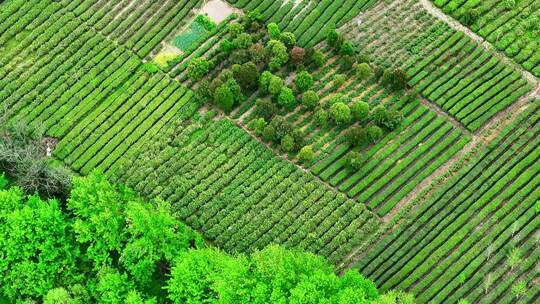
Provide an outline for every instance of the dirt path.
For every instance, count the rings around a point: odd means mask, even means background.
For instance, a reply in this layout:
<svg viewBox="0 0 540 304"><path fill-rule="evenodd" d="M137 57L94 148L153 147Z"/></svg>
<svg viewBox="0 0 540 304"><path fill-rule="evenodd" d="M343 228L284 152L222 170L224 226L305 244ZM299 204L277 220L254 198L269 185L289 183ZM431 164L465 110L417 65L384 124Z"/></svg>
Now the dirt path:
<svg viewBox="0 0 540 304"><path fill-rule="evenodd" d="M498 55L497 57L505 63L505 64L513 67L520 72L525 79L531 83L536 85L540 83L539 79L521 67L521 65L517 64L512 60L510 59L504 54L493 47L492 44L487 41L482 37L478 35L472 31L468 28L464 26L458 21L451 17L447 15L438 8L429 0L419 0L420 4L432 15L438 19L445 23L455 30L460 31L464 33L472 39L478 42L486 49ZM398 3L401 0L397 0Z"/></svg>

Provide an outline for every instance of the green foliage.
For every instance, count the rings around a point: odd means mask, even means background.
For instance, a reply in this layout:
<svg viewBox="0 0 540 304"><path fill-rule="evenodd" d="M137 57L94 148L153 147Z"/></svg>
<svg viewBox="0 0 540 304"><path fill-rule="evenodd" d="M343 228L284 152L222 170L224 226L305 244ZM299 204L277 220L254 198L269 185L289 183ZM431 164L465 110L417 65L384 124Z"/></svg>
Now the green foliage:
<svg viewBox="0 0 540 304"><path fill-rule="evenodd" d="M350 271L340 278L335 275L330 267L320 258L308 253L287 250L276 246L271 246L248 257L241 256L231 257L217 250L207 249L188 252L181 255L171 271L171 278L168 283L169 299L176 303L202 303L206 302L237 303L317 303L323 301L330 303L369 303L379 297L376 288L372 282L363 278L358 272ZM346 297L348 302L342 302Z"/></svg>
<svg viewBox="0 0 540 304"><path fill-rule="evenodd" d="M378 126L386 128L390 130L393 130L399 126L403 120L403 116L397 111L392 109L388 110L382 106L380 106L375 108L371 114L372 119Z"/></svg>
<svg viewBox="0 0 540 304"><path fill-rule="evenodd" d="M295 143L294 139L291 135L287 134L281 140L281 147L284 152L292 152L295 148Z"/></svg>
<svg viewBox="0 0 540 304"><path fill-rule="evenodd" d="M362 80L368 79L372 74L372 70L369 64L367 63L361 63L356 65L355 64L355 69L356 77L357 77Z"/></svg>
<svg viewBox="0 0 540 304"><path fill-rule="evenodd" d="M216 25L208 16L204 15L197 15L196 19L195 17L195 22L196 22L203 26L203 28L207 31L211 31L215 29L216 27Z"/></svg>
<svg viewBox="0 0 540 304"><path fill-rule="evenodd" d="M205 59L200 57L196 57L196 58L191 59L188 65L188 74L190 78L196 81L200 80L201 79L208 73L210 69L210 65L208 61Z"/></svg>
<svg viewBox="0 0 540 304"><path fill-rule="evenodd" d="M328 115L326 111L322 108L320 107L316 109L314 115L314 119L316 123L318 126L322 126L326 124L328 121Z"/></svg>
<svg viewBox="0 0 540 304"><path fill-rule="evenodd" d="M9 183L8 179L6 178L4 173L0 173L0 190L5 189Z"/></svg>
<svg viewBox="0 0 540 304"><path fill-rule="evenodd" d="M296 76L294 81L297 89L301 92L305 92L306 91L312 87L314 82L313 78L309 72L305 71L300 71Z"/></svg>
<svg viewBox="0 0 540 304"><path fill-rule="evenodd" d="M307 163L313 160L315 155L313 150L311 146L309 145L302 147L302 148L298 154L298 156L301 162L306 163Z"/></svg>
<svg viewBox="0 0 540 304"><path fill-rule="evenodd" d="M235 47L234 43L230 40L229 39L226 39L222 40L219 47L220 51L225 52L223 53L229 54L233 51Z"/></svg>
<svg viewBox="0 0 540 304"><path fill-rule="evenodd" d="M406 88L407 86L407 75L402 70L398 69L388 69L386 70L385 70L382 76L382 84L387 87L392 89L393 90L402 90Z"/></svg>
<svg viewBox="0 0 540 304"><path fill-rule="evenodd" d="M282 79L278 76L272 76L270 79L268 87L268 92L274 96L278 96L283 90L284 86L284 80Z"/></svg>
<svg viewBox="0 0 540 304"><path fill-rule="evenodd" d="M235 39L234 37L233 43L234 47L238 49L247 49L251 47L253 43L252 37L250 34L246 33L240 33Z"/></svg>
<svg viewBox="0 0 540 304"><path fill-rule="evenodd" d="M158 66L154 64L150 63L145 63L147 64L143 64L143 67L146 72L150 74L153 74L158 72L159 70Z"/></svg>
<svg viewBox="0 0 540 304"><path fill-rule="evenodd" d="M314 91L312 90L308 90L302 95L301 102L306 108L311 109L315 109L319 102L319 98L318 94Z"/></svg>
<svg viewBox="0 0 540 304"><path fill-rule="evenodd" d="M276 23L269 23L267 26L268 34L270 39L277 40L279 40L281 33L281 31L279 27Z"/></svg>
<svg viewBox="0 0 540 304"><path fill-rule="evenodd" d="M369 142L368 137L367 130L361 127L352 127L354 128L349 129L346 134L348 142L353 146L360 146L365 144Z"/></svg>
<svg viewBox="0 0 540 304"><path fill-rule="evenodd" d="M269 100L264 100L258 99L255 104L255 109L254 111L255 115L262 118L266 121L270 121L278 111L277 105Z"/></svg>
<svg viewBox="0 0 540 304"><path fill-rule="evenodd" d="M318 67L323 67L324 65L325 59L324 55L321 51L317 50L316 51L315 50L311 56L311 58L312 62Z"/></svg>
<svg viewBox="0 0 540 304"><path fill-rule="evenodd" d="M366 128L367 136L367 138L370 143L374 143L375 142L382 137L384 133L382 129L379 127L375 125L371 125Z"/></svg>
<svg viewBox="0 0 540 304"><path fill-rule="evenodd" d="M287 48L283 42L276 40L270 40L266 47L266 51L270 59L269 66L270 70L274 71L277 70L287 63L289 59Z"/></svg>
<svg viewBox="0 0 540 304"><path fill-rule="evenodd" d="M296 38L294 34L290 32L284 32L280 35L279 40L288 48L292 48L296 43Z"/></svg>
<svg viewBox="0 0 540 304"><path fill-rule="evenodd" d="M357 170L361 169L363 164L365 163L366 159L364 155L358 152L350 151L352 152L349 152L346 159L347 167L351 170L357 171Z"/></svg>
<svg viewBox="0 0 540 304"><path fill-rule="evenodd" d="M295 97L293 93L292 89L291 89L287 87L283 87L278 97L278 104L283 107L287 108L291 108L295 105L296 101Z"/></svg>
<svg viewBox="0 0 540 304"><path fill-rule="evenodd" d="M351 112L354 119L358 121L362 121L368 118L370 108L369 104L363 101L355 101L351 107Z"/></svg>
<svg viewBox="0 0 540 304"><path fill-rule="evenodd" d="M330 108L330 115L335 124L341 125L350 123L351 119L351 111L347 104L346 104L342 102L335 102Z"/></svg>
<svg viewBox="0 0 540 304"><path fill-rule="evenodd" d="M233 71L235 79L242 88L251 90L256 88L259 82L259 71L256 65L252 62L248 62L241 65L237 65L233 66Z"/></svg>
<svg viewBox="0 0 540 304"><path fill-rule="evenodd" d="M345 83L347 78L346 75L342 74L335 74L333 78L332 88L333 90L337 90Z"/></svg>
<svg viewBox="0 0 540 304"><path fill-rule="evenodd" d="M56 286L74 284L78 279L76 273L77 263L80 254L78 249L74 244L74 236L58 201L54 200L43 201L37 196L24 197L21 189L16 188L0 191L0 254L2 258L0 262L0 292L13 302L27 298L36 299L43 295Z"/></svg>
<svg viewBox="0 0 540 304"><path fill-rule="evenodd" d="M246 32L244 27L241 23L235 22L228 25L228 32L230 36L234 39L235 38L242 33Z"/></svg>
<svg viewBox="0 0 540 304"><path fill-rule="evenodd" d="M340 51L341 55L347 55L351 56L355 54L356 50L352 43L351 43L347 41L341 45Z"/></svg>

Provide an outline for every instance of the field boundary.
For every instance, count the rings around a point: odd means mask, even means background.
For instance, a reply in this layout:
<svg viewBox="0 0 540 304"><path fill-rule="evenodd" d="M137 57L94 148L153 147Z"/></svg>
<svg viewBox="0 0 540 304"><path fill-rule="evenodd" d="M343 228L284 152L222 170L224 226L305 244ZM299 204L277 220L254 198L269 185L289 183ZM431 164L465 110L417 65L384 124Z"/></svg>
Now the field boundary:
<svg viewBox="0 0 540 304"><path fill-rule="evenodd" d="M509 58L504 54L493 47L491 43L482 37L478 35L455 19L453 17L449 16L430 2L430 0L419 0L420 4L423 6L426 11L455 30L462 32L468 36L472 39L478 42L487 50L492 52L507 65L515 69L520 72L523 77L532 84L536 85L540 84L540 80L535 76L531 73L527 71L522 67Z"/></svg>
<svg viewBox="0 0 540 304"><path fill-rule="evenodd" d="M520 115L527 110L534 100L540 98L540 83L529 93L505 109L501 111L475 132L471 134L471 141L462 149L442 166L425 179L406 196L387 214L382 218L383 224L380 231L374 235L365 243L370 245L359 246L348 255L342 264L338 266L339 272L343 273L349 269L353 268L376 243L380 239L394 230L404 218L408 214L424 203L432 194L436 190L436 186L441 184L453 176L458 170L469 162L472 156L476 154L491 143L502 131Z"/></svg>

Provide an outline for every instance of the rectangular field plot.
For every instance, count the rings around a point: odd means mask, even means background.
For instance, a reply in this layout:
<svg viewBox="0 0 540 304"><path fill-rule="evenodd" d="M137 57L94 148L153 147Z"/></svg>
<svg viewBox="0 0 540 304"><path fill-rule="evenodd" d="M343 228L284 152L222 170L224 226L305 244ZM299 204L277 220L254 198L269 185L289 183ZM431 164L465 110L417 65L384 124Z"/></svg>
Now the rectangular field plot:
<svg viewBox="0 0 540 304"><path fill-rule="evenodd" d="M326 30L333 27L340 27L355 16L378 0L324 0L320 1L308 0L227 0L227 1L246 12L256 10L262 13L264 21L268 23L273 22L277 23L284 32L292 32L297 37L299 46L313 47L324 39Z"/></svg>
<svg viewBox="0 0 540 304"><path fill-rule="evenodd" d="M161 47L160 43L175 33L179 28L183 27L203 1L199 0L167 0L161 1L139 0L62 0L57 2L94 29L111 39L131 50L142 59L152 52L157 52Z"/></svg>
<svg viewBox="0 0 540 304"><path fill-rule="evenodd" d="M453 17L487 40L496 48L534 74L535 76L540 77L540 2L536 0L508 1L485 1L467 0L463 1L449 0L434 0L433 3L440 8L445 13Z"/></svg>
<svg viewBox="0 0 540 304"><path fill-rule="evenodd" d="M419 303L457 303L459 299L466 299L470 303L515 303L538 303L540 292L538 281L540 275L538 242L540 238L540 219L538 215L540 196L540 133L540 114L538 101L509 126L488 146L475 155L452 177L415 210L408 215L408 219L392 232L385 236L370 250L357 267L385 290L397 288L413 292L417 297Z"/></svg>
<svg viewBox="0 0 540 304"><path fill-rule="evenodd" d="M412 1L396 1L390 4L381 3L374 9L361 17L361 22L351 22L342 29L349 38L357 42L361 50L373 56L381 64L402 68L410 78L409 85L414 86L430 101L438 105L472 131L476 130L497 113L511 104L530 91L532 87L519 72L506 65L491 52L486 50L478 43L461 32L457 32L428 14L418 2Z"/></svg>
<svg viewBox="0 0 540 304"><path fill-rule="evenodd" d="M140 149L143 153L135 155L117 174L123 182L149 197L160 197L173 203L180 217L189 224L203 232L204 236L229 252L243 252L263 248L270 243L277 243L292 247L296 246L324 256L336 264L355 247L359 245L379 227L379 220L361 204L355 202L323 185L312 176L290 163L274 156L272 152L234 124L232 120L224 118L217 121L201 119L197 121L185 121L170 130L171 138L161 137L162 142L150 142Z"/></svg>

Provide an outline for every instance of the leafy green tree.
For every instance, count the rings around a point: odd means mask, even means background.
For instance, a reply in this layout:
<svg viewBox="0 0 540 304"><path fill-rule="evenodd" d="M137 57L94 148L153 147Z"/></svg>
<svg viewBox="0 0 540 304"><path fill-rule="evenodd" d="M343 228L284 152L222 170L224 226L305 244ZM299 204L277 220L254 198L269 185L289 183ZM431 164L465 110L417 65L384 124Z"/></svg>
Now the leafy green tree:
<svg viewBox="0 0 540 304"><path fill-rule="evenodd" d="M112 304L119 303L123 303L127 297L130 292L134 288L133 284L125 273L120 273L117 269L106 267L99 271L98 276L98 282L96 286L96 297L99 303Z"/></svg>
<svg viewBox="0 0 540 304"><path fill-rule="evenodd" d="M311 59L315 66L319 67L323 67L324 65L325 60L324 55L321 51L317 50L316 51L315 50L311 56Z"/></svg>
<svg viewBox="0 0 540 304"><path fill-rule="evenodd" d="M71 296L67 290L63 288L55 288L53 289L52 289L45 295L43 303L46 304L70 304L75 303L74 299Z"/></svg>
<svg viewBox="0 0 540 304"><path fill-rule="evenodd" d="M341 55L347 55L351 56L355 54L356 50L352 43L348 42L350 41L346 41L341 45L340 50Z"/></svg>
<svg viewBox="0 0 540 304"><path fill-rule="evenodd" d="M234 258L226 254L213 249L203 249L180 253L171 271L171 277L167 284L168 298L174 303L249 303L253 282L249 274L249 265L247 260L242 257Z"/></svg>
<svg viewBox="0 0 540 304"><path fill-rule="evenodd" d="M313 160L315 155L314 156L314 152L311 146L303 146L298 155L298 156L301 162L306 163L307 163Z"/></svg>
<svg viewBox="0 0 540 304"><path fill-rule="evenodd" d="M368 118L370 109L369 104L363 101L355 101L351 107L351 112L354 119L358 121L362 121Z"/></svg>
<svg viewBox="0 0 540 304"><path fill-rule="evenodd" d="M236 38L239 34L246 32L244 27L241 23L235 22L228 26L228 32L232 39Z"/></svg>
<svg viewBox="0 0 540 304"><path fill-rule="evenodd" d="M284 80L278 76L272 76L270 79L268 89L269 93L277 97L283 90L285 83L284 85Z"/></svg>
<svg viewBox="0 0 540 304"><path fill-rule="evenodd" d="M38 299L54 287L77 282L76 270L79 253L68 221L62 211L58 201L54 200L43 201L37 196L29 196L26 200L20 188L13 188L0 191L0 292L13 303L27 298Z"/></svg>
<svg viewBox="0 0 540 304"><path fill-rule="evenodd" d="M73 225L76 236L78 242L87 246L85 256L93 262L94 269L98 269L111 264L113 260L113 256L121 252L122 248L127 236L125 230L125 220L123 215L123 211L126 204L135 198L134 192L126 190L118 191L114 186L110 184L102 174L95 173L86 178L75 178L73 182L74 186L67 204L68 209L76 216Z"/></svg>
<svg viewBox="0 0 540 304"><path fill-rule="evenodd" d="M250 31L256 31L260 29L262 20L263 18L262 13L257 9L249 11L243 15L242 19L242 23L245 29L249 30Z"/></svg>
<svg viewBox="0 0 540 304"><path fill-rule="evenodd" d="M277 24L272 22L267 25L268 34L270 39L277 40L279 40L281 33L281 31L278 25Z"/></svg>
<svg viewBox="0 0 540 304"><path fill-rule="evenodd" d="M294 139L291 135L287 134L281 140L281 147L284 152L290 152L294 151L295 147L295 143Z"/></svg>
<svg viewBox="0 0 540 304"><path fill-rule="evenodd" d="M356 62L355 58L353 56L349 55L344 55L339 59L340 71L345 72L347 72L351 70Z"/></svg>
<svg viewBox="0 0 540 304"><path fill-rule="evenodd" d="M231 54L235 47L234 43L230 40L229 39L225 39L223 40L222 40L219 47L220 51L221 51L227 54Z"/></svg>
<svg viewBox="0 0 540 304"><path fill-rule="evenodd" d="M234 94L228 85L225 83L216 89L213 96L214 100L215 105L216 104L227 113L231 111L234 106Z"/></svg>
<svg viewBox="0 0 540 304"><path fill-rule="evenodd" d="M233 44L235 48L240 49L249 49L252 45L253 44L253 40L251 35L247 33L241 33L233 40Z"/></svg>
<svg viewBox="0 0 540 304"><path fill-rule="evenodd" d="M294 81L297 89L301 92L305 92L306 91L312 87L314 82L313 78L309 72L305 71L300 71L296 76Z"/></svg>
<svg viewBox="0 0 540 304"><path fill-rule="evenodd" d="M196 57L196 58L191 59L188 65L188 73L189 77L195 81L201 80L209 71L210 69L210 63L205 59L200 57Z"/></svg>
<svg viewBox="0 0 540 304"><path fill-rule="evenodd" d="M263 71L260 76L259 79L259 89L260 89L262 94L268 94L269 92L269 87L271 80L274 75L270 72L268 71Z"/></svg>
<svg viewBox="0 0 540 304"><path fill-rule="evenodd" d="M264 118L257 118L250 123L251 129L253 129L254 130L256 135L261 136L263 135L264 128L267 126L267 123Z"/></svg>
<svg viewBox="0 0 540 304"><path fill-rule="evenodd" d="M369 64L367 63L362 63L355 65L355 72L357 77L362 80L368 79L372 74L372 70Z"/></svg>
<svg viewBox="0 0 540 304"><path fill-rule="evenodd" d="M323 108L319 107L315 109L314 118L315 122L318 126L322 126L327 124L326 123L328 122L328 115L326 111Z"/></svg>
<svg viewBox="0 0 540 304"><path fill-rule="evenodd" d="M163 201L159 201L155 204L146 203L141 201L129 202L126 207L125 216L127 224L125 230L130 236L120 256L120 260L125 268L134 280L140 286L147 286L158 271L158 263L171 263L177 254L182 251L193 246L201 247L204 243L200 236L183 225L178 225L177 219L173 217L170 204Z"/></svg>
<svg viewBox="0 0 540 304"><path fill-rule="evenodd" d="M270 70L277 70L287 63L289 59L288 51L286 47L283 42L276 40L270 40L266 47L266 51L270 59L269 66Z"/></svg>
<svg viewBox="0 0 540 304"><path fill-rule="evenodd" d="M341 93L335 93L330 99L328 103L331 106L338 102L341 103L348 104L351 102L351 98L348 96Z"/></svg>
<svg viewBox="0 0 540 304"><path fill-rule="evenodd" d="M335 48L340 48L342 43L343 43L343 39L339 33L334 29L330 30L329 30L326 37L326 41L329 46Z"/></svg>
<svg viewBox="0 0 540 304"><path fill-rule="evenodd" d="M375 108L371 114L371 118L378 126L388 128L386 129L392 130L396 129L401 123L404 117L398 111L394 110L388 110L382 106L380 106Z"/></svg>
<svg viewBox="0 0 540 304"><path fill-rule="evenodd" d="M350 109L345 103L341 102L337 102L332 105L330 109L330 115L332 119L336 124L341 125L350 123L351 119L351 111Z"/></svg>
<svg viewBox="0 0 540 304"><path fill-rule="evenodd" d="M337 90L345 83L347 78L346 75L342 74L336 74L333 79L332 88L333 90Z"/></svg>
<svg viewBox="0 0 540 304"><path fill-rule="evenodd" d="M291 108L295 105L296 101L295 97L293 93L292 89L291 89L287 87L283 87L278 97L278 104L283 107L287 108Z"/></svg>
<svg viewBox="0 0 540 304"><path fill-rule="evenodd" d="M253 62L247 62L247 63L240 65L233 66L234 77L237 82L242 88L247 89L254 89L258 86L260 76L258 68Z"/></svg>
<svg viewBox="0 0 540 304"><path fill-rule="evenodd" d="M369 142L367 132L367 130L361 127L351 127L347 132L346 136L349 143L353 146L360 146L368 143Z"/></svg>
<svg viewBox="0 0 540 304"><path fill-rule="evenodd" d="M264 140L269 142L273 141L277 139L275 127L273 125L269 124L264 128L262 136L263 136Z"/></svg>
<svg viewBox="0 0 540 304"><path fill-rule="evenodd" d="M264 100L258 99L255 104L255 112L254 112L256 116L261 117L266 121L270 121L276 114L278 110L277 106L272 102L268 100Z"/></svg>
<svg viewBox="0 0 540 304"><path fill-rule="evenodd" d="M289 32L283 32L280 36L279 40L288 48L292 48L296 43L296 37L293 33Z"/></svg>
<svg viewBox="0 0 540 304"><path fill-rule="evenodd" d="M292 131L292 125L285 117L281 116L275 116L273 120L269 124L274 128L276 137L277 140L281 140L284 136L291 133Z"/></svg>
<svg viewBox="0 0 540 304"><path fill-rule="evenodd" d="M375 125L371 125L366 128L367 136L367 138L370 143L374 143L384 135L383 130L379 127Z"/></svg>
<svg viewBox="0 0 540 304"><path fill-rule="evenodd" d="M405 89L407 86L407 76L405 72L399 69L389 69L385 70L382 76L382 84L387 87L391 89L396 91Z"/></svg>
<svg viewBox="0 0 540 304"><path fill-rule="evenodd" d="M346 161L347 166L350 170L354 170L356 171L362 168L362 166L365 162L365 156L358 152L353 151L348 153Z"/></svg>
<svg viewBox="0 0 540 304"><path fill-rule="evenodd" d="M302 95L301 102L305 107L309 109L313 109L318 105L319 101L319 97L316 92L312 90L308 90Z"/></svg>

